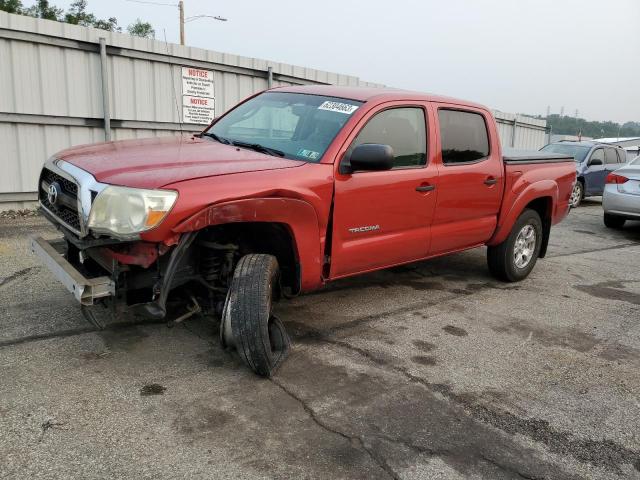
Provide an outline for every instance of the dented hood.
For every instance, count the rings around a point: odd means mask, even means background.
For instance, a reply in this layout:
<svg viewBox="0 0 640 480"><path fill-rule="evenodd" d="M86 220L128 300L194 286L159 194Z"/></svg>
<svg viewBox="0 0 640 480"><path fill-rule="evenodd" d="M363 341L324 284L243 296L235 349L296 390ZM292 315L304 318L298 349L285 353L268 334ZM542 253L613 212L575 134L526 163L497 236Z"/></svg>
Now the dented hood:
<svg viewBox="0 0 640 480"><path fill-rule="evenodd" d="M204 138L194 138L166 137L112 142L74 147L59 153L56 157L72 164L92 174L99 182L139 188L158 188L173 183L198 178L229 174L296 167L305 164L303 162L276 157L246 149L222 144L213 140Z"/></svg>

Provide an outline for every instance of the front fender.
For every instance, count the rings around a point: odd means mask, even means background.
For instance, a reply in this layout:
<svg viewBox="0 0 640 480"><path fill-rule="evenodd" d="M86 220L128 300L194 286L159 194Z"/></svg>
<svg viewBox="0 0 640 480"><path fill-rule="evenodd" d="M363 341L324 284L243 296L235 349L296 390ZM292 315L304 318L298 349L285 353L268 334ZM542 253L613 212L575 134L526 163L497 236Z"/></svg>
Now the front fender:
<svg viewBox="0 0 640 480"><path fill-rule="evenodd" d="M301 266L301 289L305 291L317 288L322 284L322 255L321 246L323 241L316 212L312 205L302 200L285 198L254 198L227 202L208 206L185 220L174 227L173 231L178 234L200 230L209 226L242 222L264 222L285 224L292 234L296 257Z"/></svg>
<svg viewBox="0 0 640 480"><path fill-rule="evenodd" d="M493 246L500 244L508 237L515 223L528 204L537 199L547 197L551 198L551 209L548 214L553 218L558 204L559 191L557 183L552 180L541 180L522 188L519 192L516 184L510 191L505 193L505 197L503 201L503 208L498 219L498 225L494 234L486 245ZM510 204L512 206L506 210L504 206Z"/></svg>

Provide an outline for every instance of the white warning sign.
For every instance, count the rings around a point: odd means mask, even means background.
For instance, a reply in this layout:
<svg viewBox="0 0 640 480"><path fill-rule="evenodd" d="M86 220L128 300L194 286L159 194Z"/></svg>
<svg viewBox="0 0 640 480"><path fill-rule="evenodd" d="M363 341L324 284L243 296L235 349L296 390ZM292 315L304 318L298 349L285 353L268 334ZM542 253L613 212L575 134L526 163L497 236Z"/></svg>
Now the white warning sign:
<svg viewBox="0 0 640 480"><path fill-rule="evenodd" d="M214 88L213 71L187 67L182 67L182 85L183 105L182 114L184 123L200 124L207 125L212 121L215 115L214 105L215 101Z"/></svg>
<svg viewBox="0 0 640 480"><path fill-rule="evenodd" d="M214 118L214 98L199 97L183 95L183 122L186 123L208 125Z"/></svg>

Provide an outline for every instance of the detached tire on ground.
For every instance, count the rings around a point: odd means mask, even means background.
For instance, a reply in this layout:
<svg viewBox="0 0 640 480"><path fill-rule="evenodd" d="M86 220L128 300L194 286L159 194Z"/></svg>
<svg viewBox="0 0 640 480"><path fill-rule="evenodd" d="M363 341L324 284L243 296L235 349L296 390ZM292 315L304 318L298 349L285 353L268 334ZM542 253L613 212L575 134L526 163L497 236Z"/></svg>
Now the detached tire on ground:
<svg viewBox="0 0 640 480"><path fill-rule="evenodd" d="M515 223L507 239L499 245L488 248L487 257L489 269L493 276L503 281L510 282L516 282L525 279L534 267L539 254L542 242L542 224L539 214L533 210L526 208Z"/></svg>
<svg viewBox="0 0 640 480"><path fill-rule="evenodd" d="M615 215L604 213L604 223L607 228L615 229L619 229L623 228L626 222L626 218Z"/></svg>
<svg viewBox="0 0 640 480"><path fill-rule="evenodd" d="M288 355L290 348L290 340L281 321L272 314L273 296L277 291L279 276L278 262L274 256L263 254L250 254L241 258L237 264L225 304L221 326L221 337L223 344L233 344L246 365L257 374L264 377L271 377Z"/></svg>

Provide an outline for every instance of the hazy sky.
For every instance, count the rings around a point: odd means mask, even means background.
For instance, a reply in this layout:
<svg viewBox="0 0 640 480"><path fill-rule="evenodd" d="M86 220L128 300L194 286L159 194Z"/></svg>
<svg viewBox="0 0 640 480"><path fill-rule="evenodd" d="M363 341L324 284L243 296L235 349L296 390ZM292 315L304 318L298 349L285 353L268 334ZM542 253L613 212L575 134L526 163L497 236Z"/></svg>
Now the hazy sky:
<svg viewBox="0 0 640 480"><path fill-rule="evenodd" d="M577 108L580 116L593 120L640 121L640 0L281 0L185 0L186 15L209 14L227 17L229 22L201 19L187 24L186 39L188 45L359 76L363 79L396 87L449 95L476 101L507 112L544 114L549 104L552 113L558 113L563 105L565 114L574 115ZM115 16L124 27L139 17L153 23L157 39L164 39L164 28L169 42L178 42L178 7L134 3L126 0L89 0L89 10L101 17ZM51 0L55 4L66 8L73 0ZM154 0L160 3L177 4L177 0ZM24 5L31 5L33 0L23 0Z"/></svg>

